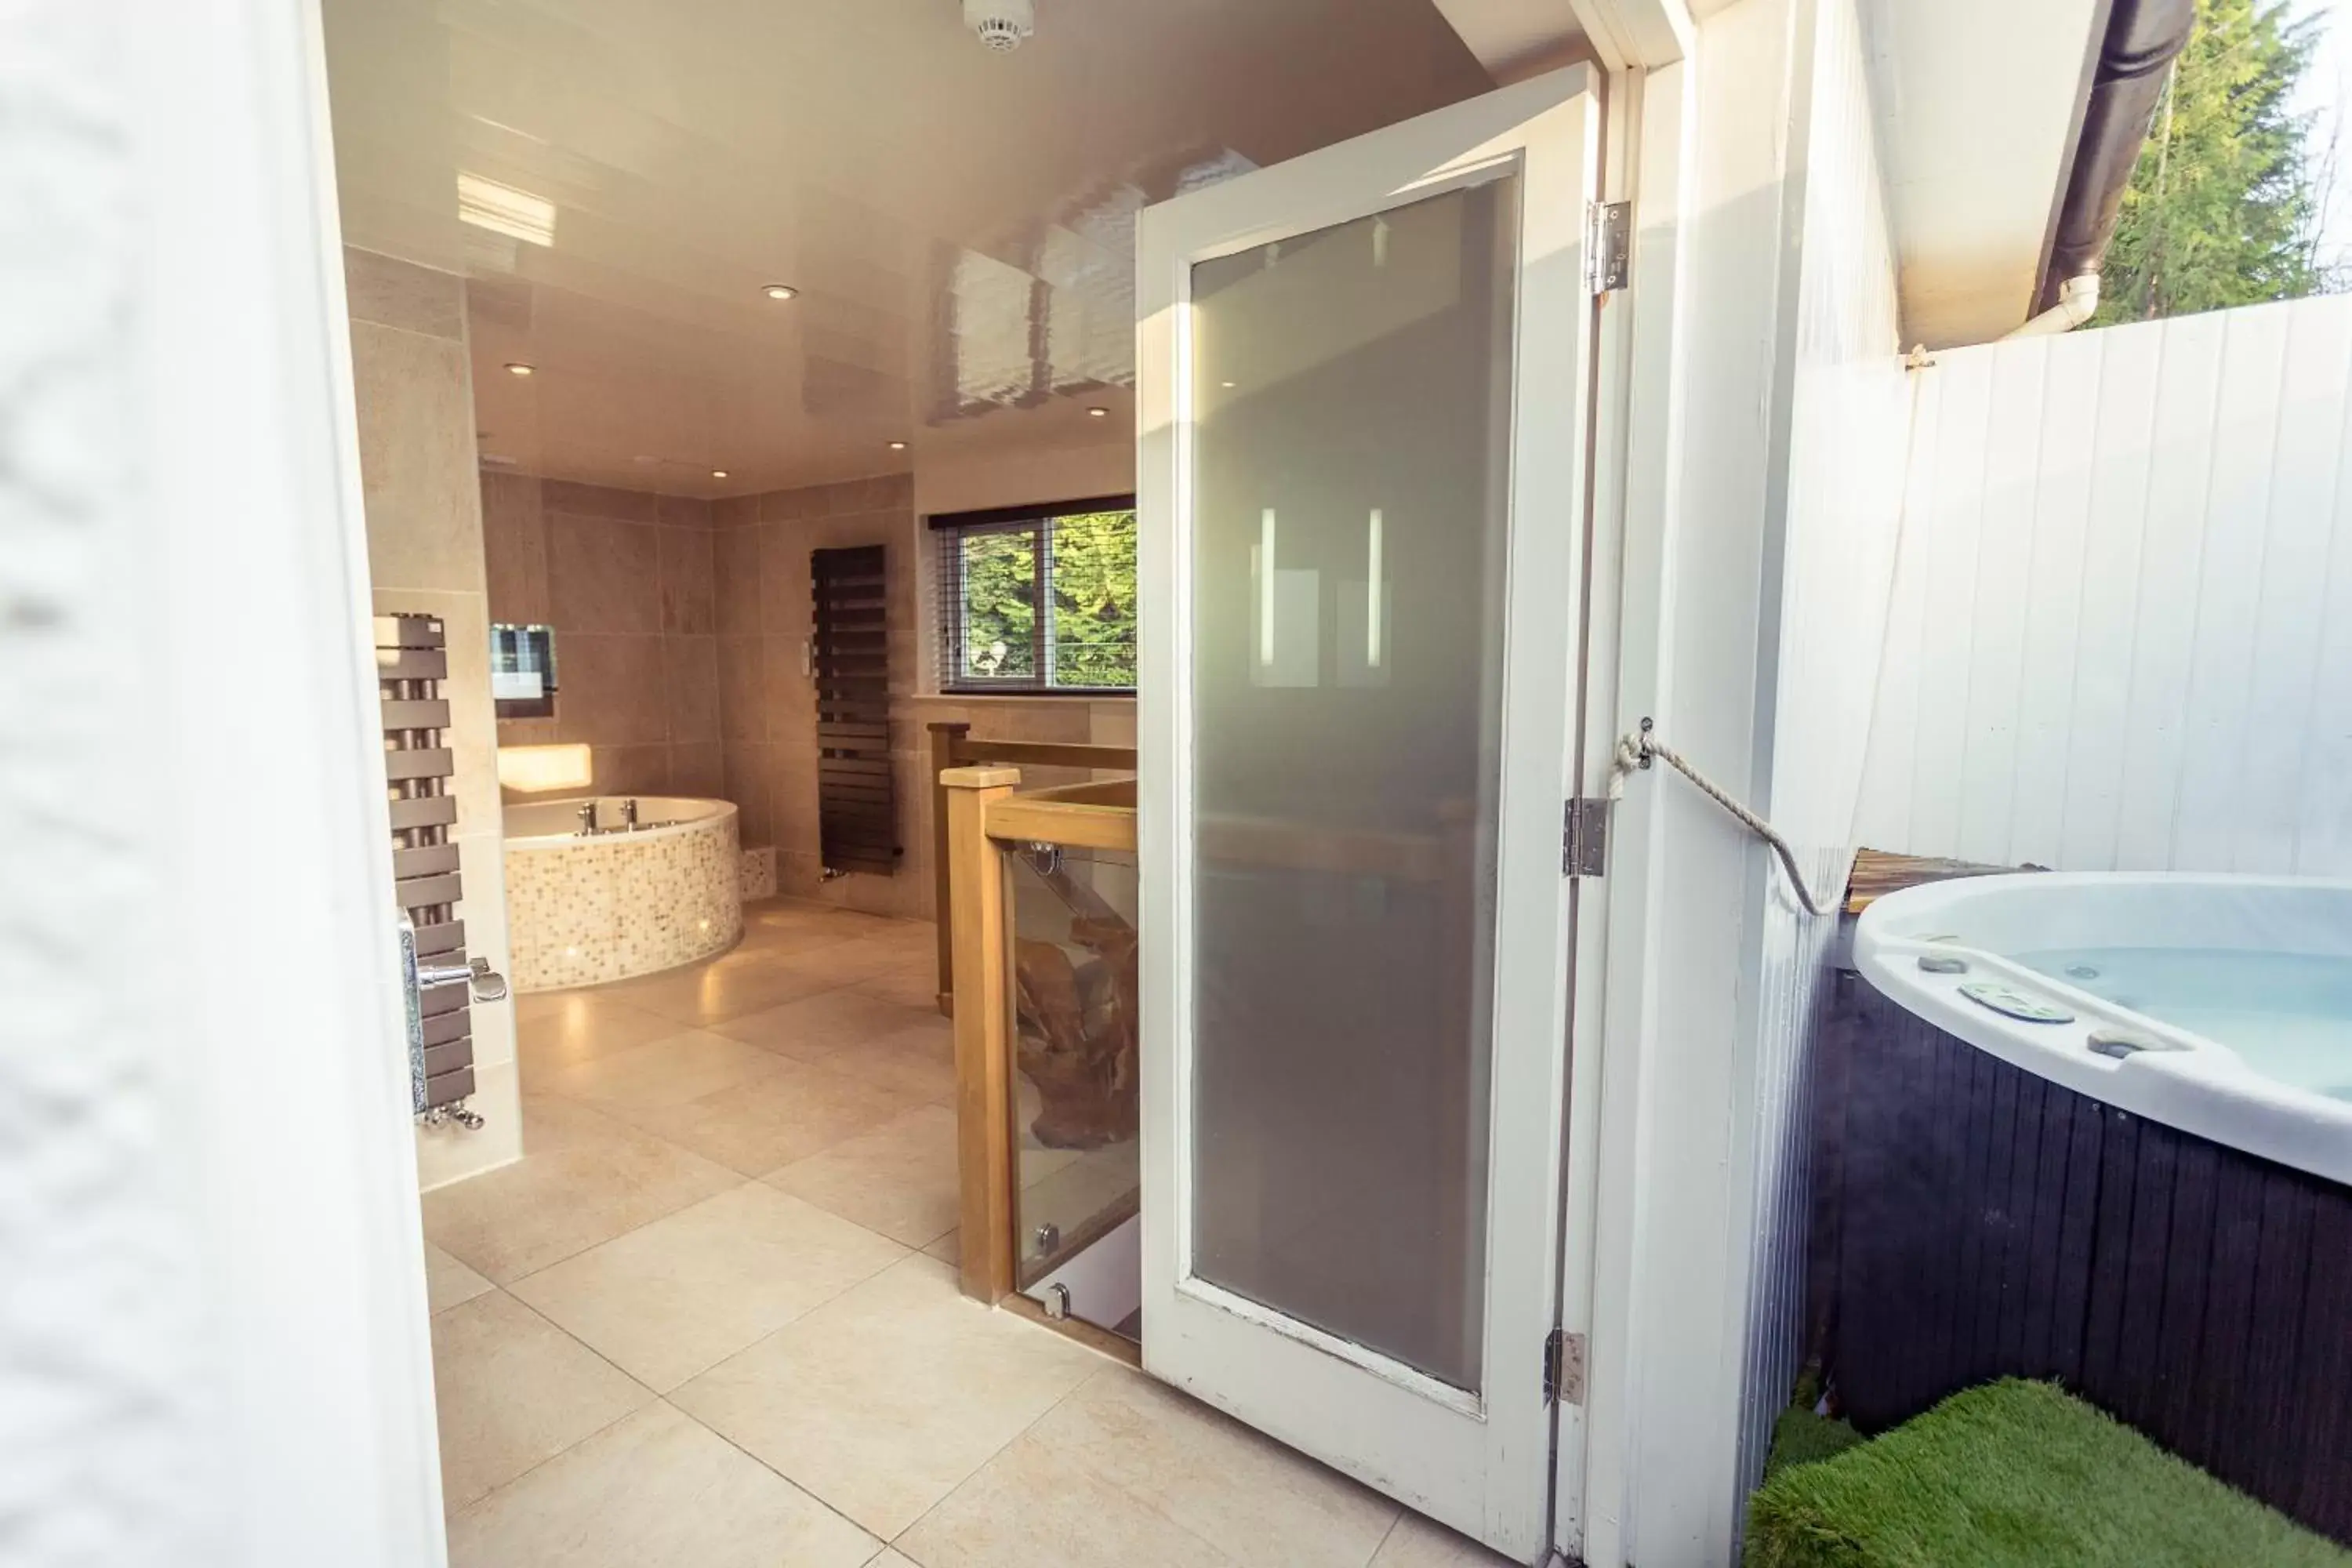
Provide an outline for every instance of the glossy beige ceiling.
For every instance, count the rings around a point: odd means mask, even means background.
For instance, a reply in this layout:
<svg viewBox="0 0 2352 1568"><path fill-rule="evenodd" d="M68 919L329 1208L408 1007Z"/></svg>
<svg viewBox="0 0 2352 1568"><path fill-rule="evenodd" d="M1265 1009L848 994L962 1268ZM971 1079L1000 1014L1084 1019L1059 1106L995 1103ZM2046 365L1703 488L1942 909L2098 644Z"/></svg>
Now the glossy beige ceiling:
<svg viewBox="0 0 2352 1568"><path fill-rule="evenodd" d="M1490 79L1429 0L1036 0L1037 34L1010 55L989 53L961 26L958 0L324 0L345 242L469 277L478 408L485 454L541 474L685 493L730 494L903 469L919 458L1088 444L1130 424L1132 222L1137 208L1192 184L1277 161L1486 89ZM503 186L526 231L553 207L548 245L459 220L459 174ZM786 304L761 296L771 281L801 290Z"/></svg>

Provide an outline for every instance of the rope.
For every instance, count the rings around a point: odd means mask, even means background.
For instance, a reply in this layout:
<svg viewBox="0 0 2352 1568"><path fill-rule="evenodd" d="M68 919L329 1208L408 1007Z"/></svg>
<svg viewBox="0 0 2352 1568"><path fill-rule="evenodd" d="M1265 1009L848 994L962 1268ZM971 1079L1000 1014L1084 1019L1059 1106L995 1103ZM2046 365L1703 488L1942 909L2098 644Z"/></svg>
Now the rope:
<svg viewBox="0 0 2352 1568"><path fill-rule="evenodd" d="M1790 845L1769 824L1723 790L1682 756L1645 730L1623 735L1617 743L1607 791L1612 803L1622 798L1625 784L1633 773L1648 767L1653 758L1665 763L1772 848L1808 915L1820 919L1835 911L1835 901L1825 904L1817 899L1802 873Z"/></svg>

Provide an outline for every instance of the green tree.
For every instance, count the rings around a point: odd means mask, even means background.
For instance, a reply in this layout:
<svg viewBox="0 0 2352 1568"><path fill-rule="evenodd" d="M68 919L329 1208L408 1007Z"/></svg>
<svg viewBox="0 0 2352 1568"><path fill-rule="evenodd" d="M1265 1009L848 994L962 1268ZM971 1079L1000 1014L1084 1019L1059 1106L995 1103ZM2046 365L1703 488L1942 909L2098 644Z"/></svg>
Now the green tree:
<svg viewBox="0 0 2352 1568"><path fill-rule="evenodd" d="M1045 564L1051 601L1050 669L1041 672L1036 666L1039 551L1035 528L966 535L960 542L963 678L1078 688L1132 688L1136 679L1137 533L1134 511L1062 515L1049 521Z"/></svg>
<svg viewBox="0 0 2352 1568"><path fill-rule="evenodd" d="M1055 520L1053 534L1054 649L1053 684L1059 686L1129 688L1136 684L1137 514L1129 510L1069 516Z"/></svg>
<svg viewBox="0 0 2352 1568"><path fill-rule="evenodd" d="M2117 229L2103 266L2101 304L2093 324L2105 325L2295 297L2315 292L2324 281L2313 259L2317 207L2307 146L2311 124L2288 108L2295 84L2311 59L2316 18L2289 19L2287 0L2198 0L2196 19L2124 196Z"/></svg>

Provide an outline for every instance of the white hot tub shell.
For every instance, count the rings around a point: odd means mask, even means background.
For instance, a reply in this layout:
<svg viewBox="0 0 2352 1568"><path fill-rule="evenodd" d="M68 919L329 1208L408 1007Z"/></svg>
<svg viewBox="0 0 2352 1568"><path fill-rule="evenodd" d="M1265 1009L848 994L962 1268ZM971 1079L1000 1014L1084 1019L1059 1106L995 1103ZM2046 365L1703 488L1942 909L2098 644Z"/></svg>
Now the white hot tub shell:
<svg viewBox="0 0 2352 1568"><path fill-rule="evenodd" d="M583 836L578 831L586 796L509 806L505 810L504 858L515 988L525 993L621 980L694 962L730 947L741 935L738 811L727 801L638 795L638 829ZM595 797L599 825L614 827L624 820L624 797Z"/></svg>

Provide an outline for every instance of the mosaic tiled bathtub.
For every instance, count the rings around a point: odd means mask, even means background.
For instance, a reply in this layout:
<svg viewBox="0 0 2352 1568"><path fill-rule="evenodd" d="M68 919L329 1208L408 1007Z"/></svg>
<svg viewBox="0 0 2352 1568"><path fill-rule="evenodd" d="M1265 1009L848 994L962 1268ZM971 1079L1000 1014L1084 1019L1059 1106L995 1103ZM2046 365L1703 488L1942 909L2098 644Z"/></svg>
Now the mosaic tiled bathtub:
<svg viewBox="0 0 2352 1568"><path fill-rule="evenodd" d="M738 811L732 804L715 800L637 796L638 829L583 837L578 830L585 797L506 807L505 869L515 987L529 992L614 981L691 963L733 945L741 933ZM616 827L625 818L621 797L597 797L598 825Z"/></svg>

